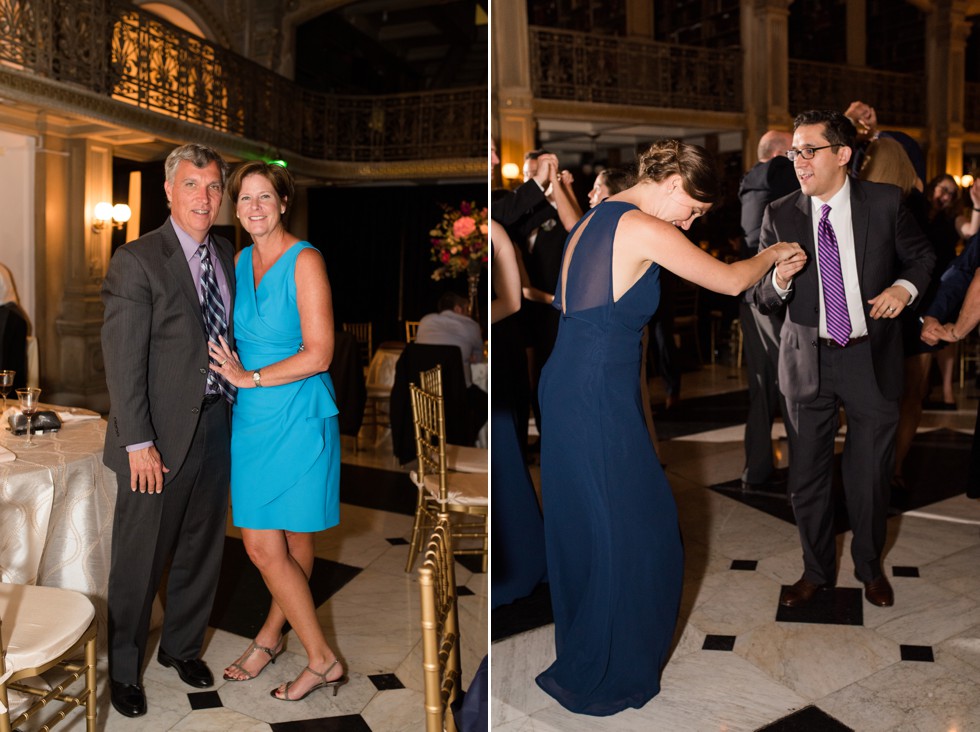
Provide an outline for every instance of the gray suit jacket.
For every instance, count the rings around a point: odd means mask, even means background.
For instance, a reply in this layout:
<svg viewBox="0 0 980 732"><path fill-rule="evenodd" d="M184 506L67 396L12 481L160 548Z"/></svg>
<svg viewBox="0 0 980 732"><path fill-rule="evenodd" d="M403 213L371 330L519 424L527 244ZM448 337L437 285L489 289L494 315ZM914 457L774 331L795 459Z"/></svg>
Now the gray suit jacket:
<svg viewBox="0 0 980 732"><path fill-rule="evenodd" d="M120 248L113 256L101 291L106 315L101 333L107 383L111 402L104 452L104 463L118 474L130 474L126 446L153 440L170 472L164 475L167 483L181 470L197 426L208 370L207 339L195 284L170 219L163 226ZM235 293L234 248L226 239L211 236L233 298ZM229 342L234 345L232 324L228 330Z"/></svg>
<svg viewBox="0 0 980 732"><path fill-rule="evenodd" d="M884 318L872 321L868 301L899 279L908 280L923 294L928 286L935 261L935 255L928 241L901 201L901 192L896 186L851 180L851 211L857 269L877 382L883 396L896 400L902 392L902 368L903 356L900 319ZM770 271L754 289L755 303L763 313L776 312L786 304L787 312L781 334L778 377L781 391L789 400L804 403L816 398L819 386L819 288L810 198L801 192L795 192L772 203L766 210L760 236L760 249L779 241L798 242L809 258L805 267L794 279L792 289L785 303L776 292Z"/></svg>

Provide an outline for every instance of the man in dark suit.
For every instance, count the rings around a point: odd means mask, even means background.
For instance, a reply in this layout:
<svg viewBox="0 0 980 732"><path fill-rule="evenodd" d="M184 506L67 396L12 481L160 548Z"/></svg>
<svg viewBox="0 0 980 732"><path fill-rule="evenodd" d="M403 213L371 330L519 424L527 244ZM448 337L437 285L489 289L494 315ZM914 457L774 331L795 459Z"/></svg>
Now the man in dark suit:
<svg viewBox="0 0 980 732"><path fill-rule="evenodd" d="M802 189L769 205L764 218L759 242L763 248L780 241L798 242L807 254L806 265L796 260L779 264L756 288L756 302L764 313L788 306L781 335L778 380L787 402L790 448L789 491L803 547L804 571L802 578L783 592L780 603L791 608L807 604L819 590L833 587L836 581L836 547L833 526L832 487L838 408L844 405L848 427L842 463L845 498L853 536L851 551L857 578L864 584L867 601L879 606L893 605L894 596L881 564L902 381L902 337L898 315L928 285L935 259L928 242L901 203L901 191L896 187L851 180L847 174L856 132L850 121L837 111L809 111L794 119L793 147L789 153Z"/></svg>
<svg viewBox="0 0 980 732"><path fill-rule="evenodd" d="M753 303L752 290L748 290L739 300L739 315L744 337L744 350L749 382L749 402L744 441L746 462L742 477L742 490L773 490L772 481L774 466L771 434L774 417L778 409L786 418L785 404L778 390L777 370L780 332L783 320L783 312L763 315ZM759 236L765 209L769 203L800 188L794 167L784 153L792 146L792 135L787 131L769 130L761 137L758 147L758 163L744 175L740 185L741 223L745 238L744 255L747 259L759 251Z"/></svg>
<svg viewBox="0 0 980 732"><path fill-rule="evenodd" d="M167 157L165 189L172 215L160 228L120 248L112 257L102 292L105 309L102 343L111 404L103 460L116 473L118 483L109 584L109 669L112 705L121 713L132 718L146 713L145 692L140 682L152 605L166 562L171 559L158 662L176 669L184 683L201 688L213 685L213 677L200 655L220 569L230 478L230 403L235 393L209 370L208 342L209 322L232 343L231 317L235 291L233 248L229 241L209 235L221 205L228 166L213 149L193 144L177 148Z"/></svg>

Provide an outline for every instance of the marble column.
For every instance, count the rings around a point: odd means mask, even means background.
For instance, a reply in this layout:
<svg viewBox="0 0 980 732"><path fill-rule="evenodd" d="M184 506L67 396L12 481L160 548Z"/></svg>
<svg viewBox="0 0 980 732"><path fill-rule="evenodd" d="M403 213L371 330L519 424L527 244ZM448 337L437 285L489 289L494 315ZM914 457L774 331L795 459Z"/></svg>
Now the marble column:
<svg viewBox="0 0 980 732"><path fill-rule="evenodd" d="M499 155L502 166L508 162L522 166L524 153L536 147L535 124L532 105L533 95L531 84L529 34L525 0L495 0L492 16L492 92L493 126L499 138Z"/></svg>
<svg viewBox="0 0 980 732"><path fill-rule="evenodd" d="M962 172L964 137L965 51L972 24L965 18L969 3L965 0L937 0L927 20L926 35L927 115L928 144L927 149L927 177L931 178L944 172L959 176Z"/></svg>
<svg viewBox="0 0 980 732"><path fill-rule="evenodd" d="M756 161L756 152L759 139L769 129L789 129L791 122L789 108L788 68L789 64L788 41L789 0L741 0L741 43L744 55L743 77L745 118L746 122L743 144L744 167L748 170Z"/></svg>
<svg viewBox="0 0 980 732"><path fill-rule="evenodd" d="M59 404L84 406L101 411L108 410L108 401L101 347L101 328L103 317L100 289L111 251L111 229L93 230L93 211L99 201L112 202L112 146L86 139L67 139L60 145L68 155L42 162L39 151L38 167L45 166L46 174L38 183L37 194L45 220L43 227L39 227L38 248L39 277L44 279L44 300L47 304L44 319L46 338L41 341L41 377L46 399ZM49 145L56 145L55 136L49 136Z"/></svg>

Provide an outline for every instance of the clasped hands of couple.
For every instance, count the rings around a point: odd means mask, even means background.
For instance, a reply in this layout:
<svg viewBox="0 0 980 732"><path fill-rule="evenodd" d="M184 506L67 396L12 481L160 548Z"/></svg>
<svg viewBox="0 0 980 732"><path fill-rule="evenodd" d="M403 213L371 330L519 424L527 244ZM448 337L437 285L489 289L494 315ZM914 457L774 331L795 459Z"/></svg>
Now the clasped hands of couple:
<svg viewBox="0 0 980 732"><path fill-rule="evenodd" d="M883 290L879 295L867 301L871 306L870 315L872 319L889 318L897 318L911 300L912 296L906 288L901 285L893 285ZM798 243L778 242L775 246L783 245L788 248L788 253L779 257L775 265L775 283L781 290L789 290L793 279L804 267L807 261L807 256Z"/></svg>
<svg viewBox="0 0 980 732"><path fill-rule="evenodd" d="M938 345L940 341L949 342L958 342L963 337L955 333L955 323L941 324L937 318L926 316L922 320L922 329L920 337L922 341L931 346Z"/></svg>

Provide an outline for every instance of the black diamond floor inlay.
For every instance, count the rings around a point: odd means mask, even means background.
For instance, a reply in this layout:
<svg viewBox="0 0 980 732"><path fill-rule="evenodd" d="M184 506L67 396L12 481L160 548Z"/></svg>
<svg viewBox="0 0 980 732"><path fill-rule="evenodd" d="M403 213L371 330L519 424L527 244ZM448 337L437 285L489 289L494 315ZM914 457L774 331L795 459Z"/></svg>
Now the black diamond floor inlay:
<svg viewBox="0 0 980 732"><path fill-rule="evenodd" d="M387 538L386 541L393 546L405 545L409 545L410 543L409 541L403 538L399 537L392 538Z"/></svg>
<svg viewBox="0 0 980 732"><path fill-rule="evenodd" d="M369 675L369 678L378 690L388 690L405 688L402 683L395 674L388 673L382 674Z"/></svg>
<svg viewBox="0 0 980 732"><path fill-rule="evenodd" d="M934 656L932 646L914 645L900 645L901 659L905 661L934 662Z"/></svg>
<svg viewBox="0 0 980 732"><path fill-rule="evenodd" d="M791 608L778 605L776 621L785 622L852 625L863 625L863 607L862 590L855 588L838 588L827 591L818 591L809 603L801 607ZM784 591L789 586L783 586Z"/></svg>
<svg viewBox="0 0 980 732"><path fill-rule="evenodd" d="M216 708L222 708L223 704L217 691L212 691L200 692L188 693L188 697L192 710L198 710Z"/></svg>
<svg viewBox="0 0 980 732"><path fill-rule="evenodd" d="M703 650L722 651L732 651L736 640L736 636L724 635L717 635L707 634L702 647Z"/></svg>
<svg viewBox="0 0 980 732"><path fill-rule="evenodd" d="M909 577L916 578L920 577L919 569L917 567L901 566L892 566L892 573L894 577Z"/></svg>
<svg viewBox="0 0 980 732"><path fill-rule="evenodd" d="M966 483L973 436L943 428L917 434L913 441L903 467L906 489L892 489L889 515L897 515L963 493ZM774 493L742 491L740 478L711 486L715 491L790 523L795 524L792 508L785 492ZM834 525L836 534L850 529L844 503L840 464L842 458L838 453L835 457L833 499L835 508ZM942 465L944 473L942 482L935 481L935 465Z"/></svg>
<svg viewBox="0 0 980 732"><path fill-rule="evenodd" d="M757 569L758 562L755 560L732 560L730 567L731 570L754 571Z"/></svg>
<svg viewBox="0 0 980 732"><path fill-rule="evenodd" d="M359 714L353 714L320 718L274 723L270 724L271 732L372 732L370 727Z"/></svg>
<svg viewBox="0 0 980 732"><path fill-rule="evenodd" d="M851 728L845 725L815 706L809 706L757 730L756 732L856 732Z"/></svg>
<svg viewBox="0 0 980 732"><path fill-rule="evenodd" d="M221 572L209 625L248 638L254 638L263 624L269 608L271 597L260 574L248 557L242 540L226 536ZM359 568L316 557L310 583L314 603L317 608L344 586L360 572Z"/></svg>
<svg viewBox="0 0 980 732"><path fill-rule="evenodd" d="M471 589L465 586L457 586L457 596L461 597L464 596L471 596L475 594Z"/></svg>

